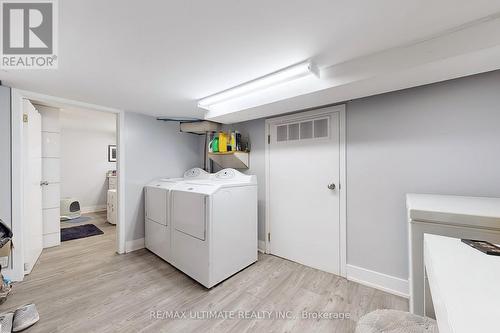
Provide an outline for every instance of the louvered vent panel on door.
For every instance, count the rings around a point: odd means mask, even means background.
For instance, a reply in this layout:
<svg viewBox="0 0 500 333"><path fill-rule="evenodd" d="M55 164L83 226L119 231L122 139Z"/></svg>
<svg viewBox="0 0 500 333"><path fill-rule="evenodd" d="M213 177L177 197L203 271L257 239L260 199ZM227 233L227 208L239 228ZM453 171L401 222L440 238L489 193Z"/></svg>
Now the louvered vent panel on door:
<svg viewBox="0 0 500 333"><path fill-rule="evenodd" d="M299 138L299 124L297 123L293 124L289 124L288 127L288 140L298 140Z"/></svg>
<svg viewBox="0 0 500 333"><path fill-rule="evenodd" d="M278 142L287 141L288 138L287 133L287 125L279 125L281 126L277 126L277 140Z"/></svg>
<svg viewBox="0 0 500 333"><path fill-rule="evenodd" d="M300 139L309 139L313 137L313 122L311 121L300 122Z"/></svg>
<svg viewBox="0 0 500 333"><path fill-rule="evenodd" d="M319 118L321 119L307 120L303 121L294 123L280 125L276 126L277 136L276 142L281 142L299 140L304 140L324 138L329 138L329 118Z"/></svg>
<svg viewBox="0 0 500 333"><path fill-rule="evenodd" d="M329 119L326 118L322 119L314 120L314 136L315 138L319 138L328 137L328 120Z"/></svg>

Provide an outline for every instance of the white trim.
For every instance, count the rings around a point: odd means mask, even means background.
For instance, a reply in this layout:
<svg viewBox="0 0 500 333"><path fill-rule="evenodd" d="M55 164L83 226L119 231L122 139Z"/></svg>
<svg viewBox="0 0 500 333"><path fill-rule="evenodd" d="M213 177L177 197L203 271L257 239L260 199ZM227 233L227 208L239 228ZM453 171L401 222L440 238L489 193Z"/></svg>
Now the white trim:
<svg viewBox="0 0 500 333"><path fill-rule="evenodd" d="M131 241L127 241L126 243L125 250L126 253L132 252L137 250L145 248L145 238L139 238L141 239L136 239Z"/></svg>
<svg viewBox="0 0 500 333"><path fill-rule="evenodd" d="M346 104L339 106L343 108L339 112L339 155L340 153L339 162L339 203L340 211L339 209L340 237L339 242L340 264L340 274L343 278L347 276L346 268L347 264L347 204L346 195L347 191L346 176L346 123Z"/></svg>
<svg viewBox="0 0 500 333"><path fill-rule="evenodd" d="M99 212L106 211L107 209L107 205L97 205L93 206L89 206L83 207L81 208L81 212L82 214Z"/></svg>
<svg viewBox="0 0 500 333"><path fill-rule="evenodd" d="M28 91L12 88L11 91L11 116L12 128L11 130L12 160L12 229L14 234L13 241L14 247L12 251L12 268L4 270L5 275L14 281L22 281L24 277L24 267L22 235L22 222L23 218L22 205L23 191L21 170L23 165L22 152L23 143L22 136L22 99L29 99L42 104L63 108L73 107L113 113L117 115L117 136L118 158L117 162L118 178L118 207L117 230L117 240L116 244L118 253L125 253L125 223L124 204L125 192L124 143L125 139L124 132L124 111L117 109L102 106Z"/></svg>
<svg viewBox="0 0 500 333"><path fill-rule="evenodd" d="M339 144L340 148L339 171L339 222L340 226L339 239L339 275L346 278L347 273L346 269L347 261L347 246L346 242L347 238L346 229L347 217L346 193L347 189L346 178L346 113L345 104L339 105L315 109L310 111L305 111L283 116L266 119L265 124L265 190L266 194L265 203L265 253L270 253L270 245L268 239L268 234L270 231L270 220L269 213L270 209L269 205L270 191L269 183L270 171L269 145L268 140L271 125L279 122L286 121L324 114L335 113L339 113Z"/></svg>
<svg viewBox="0 0 500 333"><path fill-rule="evenodd" d="M12 171L11 175L12 197L12 212L11 225L14 237L12 241L13 247L11 255L11 265L9 269L3 269L2 273L13 281L22 281L24 277L24 260L23 247L22 226L19 222L23 220L23 195L22 152L23 141L22 102L23 96L21 92L15 89L11 89L11 159Z"/></svg>
<svg viewBox="0 0 500 333"><path fill-rule="evenodd" d="M258 251L262 253L266 253L266 242L261 240L258 240Z"/></svg>
<svg viewBox="0 0 500 333"><path fill-rule="evenodd" d="M264 239L265 245L264 250L265 248L265 253L270 253L270 247L268 234L270 231L270 211L269 207L270 189L269 183L270 175L270 166L269 149L270 141L269 143L270 133L270 123L266 118L265 125L265 230Z"/></svg>
<svg viewBox="0 0 500 333"><path fill-rule="evenodd" d="M12 88L13 92L14 90L24 98L38 102L35 104L42 104L40 105L49 104L53 107L63 108L72 107L80 108L113 113L119 113L123 112L122 110L103 106L64 98L32 92L20 89Z"/></svg>
<svg viewBox="0 0 500 333"><path fill-rule="evenodd" d="M117 220L116 229L118 241L116 243L117 249L117 253L121 254L125 253L125 243L126 239L125 232L126 228L125 207L125 131L125 122L124 118L126 114L122 111L117 114L117 163L117 190L118 194L117 203L118 207L117 214Z"/></svg>
<svg viewBox="0 0 500 333"><path fill-rule="evenodd" d="M409 284L408 280L403 279L392 276L367 269L352 265L346 265L347 271L347 279L351 281L355 282L399 296L405 298L409 298Z"/></svg>

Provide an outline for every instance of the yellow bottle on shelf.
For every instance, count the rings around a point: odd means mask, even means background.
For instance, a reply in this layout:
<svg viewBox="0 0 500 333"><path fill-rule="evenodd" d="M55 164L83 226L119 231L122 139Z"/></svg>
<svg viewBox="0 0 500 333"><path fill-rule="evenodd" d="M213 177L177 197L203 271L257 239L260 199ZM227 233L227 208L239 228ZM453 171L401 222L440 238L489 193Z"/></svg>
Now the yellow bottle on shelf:
<svg viewBox="0 0 500 333"><path fill-rule="evenodd" d="M236 134L233 130L230 134L230 141L231 151L236 151Z"/></svg>
<svg viewBox="0 0 500 333"><path fill-rule="evenodd" d="M228 140L227 133L223 132L220 132L219 135L219 152L227 152L227 146Z"/></svg>

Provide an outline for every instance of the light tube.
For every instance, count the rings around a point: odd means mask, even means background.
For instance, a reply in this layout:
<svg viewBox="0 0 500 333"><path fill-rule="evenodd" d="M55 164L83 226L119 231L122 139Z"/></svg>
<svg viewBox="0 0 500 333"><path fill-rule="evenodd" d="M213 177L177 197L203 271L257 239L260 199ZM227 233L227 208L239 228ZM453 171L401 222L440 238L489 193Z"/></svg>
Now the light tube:
<svg viewBox="0 0 500 333"><path fill-rule="evenodd" d="M212 105L238 97L249 93L296 79L308 75L314 75L319 76L318 70L311 61L306 61L301 63L290 66L267 75L242 84L215 94L209 96L199 100L198 103L198 107L208 110Z"/></svg>

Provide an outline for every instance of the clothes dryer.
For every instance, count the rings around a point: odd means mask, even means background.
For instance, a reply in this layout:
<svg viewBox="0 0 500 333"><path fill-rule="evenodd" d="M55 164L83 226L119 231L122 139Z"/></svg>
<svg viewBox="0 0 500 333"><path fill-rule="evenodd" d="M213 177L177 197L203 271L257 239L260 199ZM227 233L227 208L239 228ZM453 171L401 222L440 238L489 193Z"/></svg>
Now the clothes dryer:
<svg viewBox="0 0 500 333"><path fill-rule="evenodd" d="M233 169L224 169L206 179L189 180L178 184L171 191L172 223L172 254L171 263L176 267L206 287L210 288L253 263L257 260L257 178L252 175L245 175Z"/></svg>

